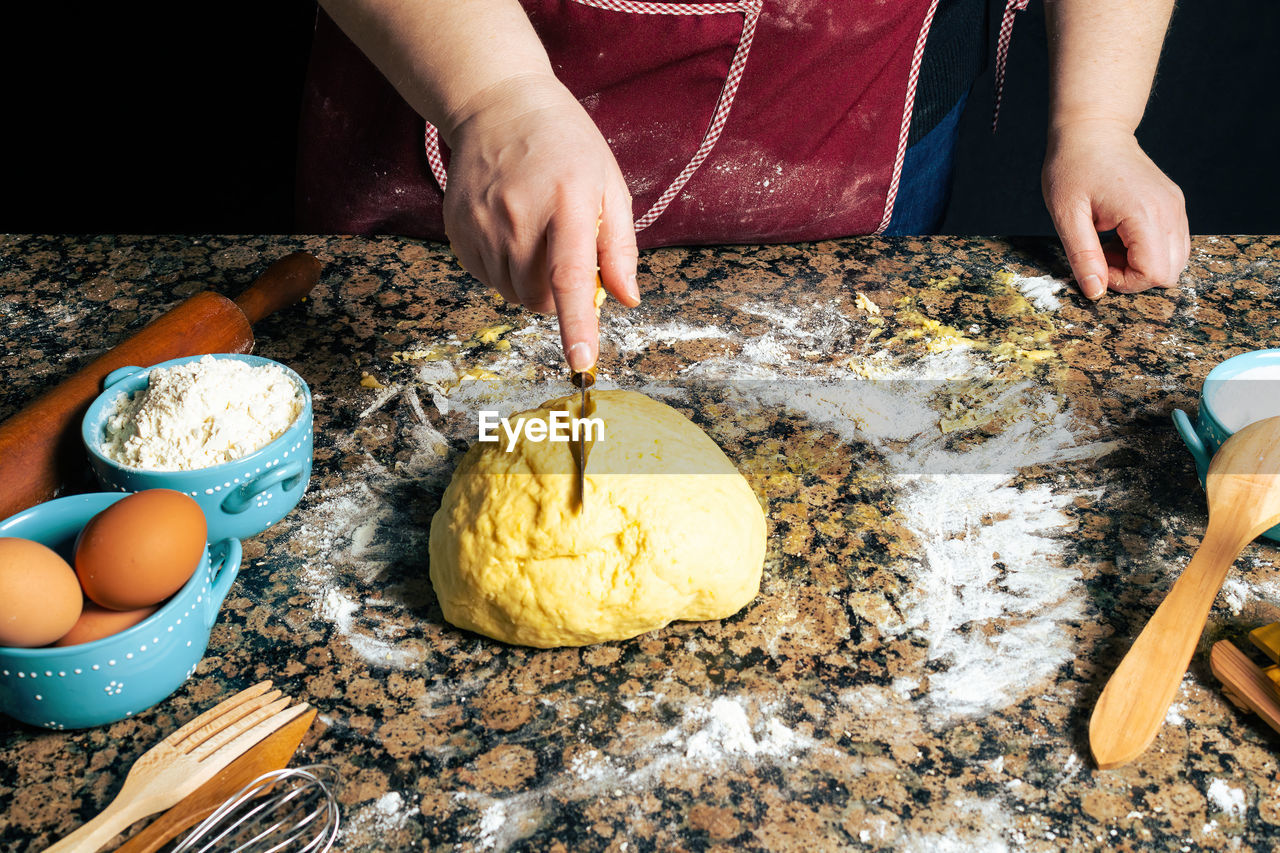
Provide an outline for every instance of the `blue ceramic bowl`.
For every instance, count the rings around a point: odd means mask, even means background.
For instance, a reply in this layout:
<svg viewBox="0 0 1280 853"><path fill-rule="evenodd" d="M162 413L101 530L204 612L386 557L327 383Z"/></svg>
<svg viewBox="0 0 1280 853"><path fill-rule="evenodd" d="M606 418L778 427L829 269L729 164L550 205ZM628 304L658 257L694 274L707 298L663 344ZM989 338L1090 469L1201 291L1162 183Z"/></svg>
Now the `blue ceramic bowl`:
<svg viewBox="0 0 1280 853"><path fill-rule="evenodd" d="M124 367L107 375L104 390L90 406L82 422L82 436L92 468L105 489L129 492L160 488L183 492L196 500L206 516L210 542L228 538L245 539L261 533L285 517L299 502L308 484L312 468L313 442L313 412L310 391L303 379L286 366L262 357L237 354L216 354L213 358L238 360L254 365L275 365L282 368L297 385L304 399L303 410L291 427L267 445L235 461L192 471L159 471L125 467L105 456L101 450L108 414L119 395L146 389L150 370L196 361L205 356L194 356L167 361L148 368Z"/></svg>
<svg viewBox="0 0 1280 853"><path fill-rule="evenodd" d="M25 723L57 730L102 725L129 717L167 698L189 677L204 654L219 608L238 572L242 549L239 540L225 539L206 546L197 569L189 581L150 617L126 630L89 643L57 648L0 648L0 711ZM56 499L30 508L0 522L0 536L31 539L50 547L71 563L77 535L93 516L127 495L115 493L93 493Z"/></svg>
<svg viewBox="0 0 1280 853"><path fill-rule="evenodd" d="M1246 353L1230 358L1214 367L1207 375L1201 390L1198 415L1194 424L1183 410L1175 410L1172 416L1176 429L1194 458L1198 474L1203 486L1213 456L1221 446L1233 433L1222 421L1223 412L1215 412L1212 401L1224 383L1237 379L1246 371L1267 366L1280 370L1280 349L1267 349ZM1280 543L1280 524L1263 533L1263 537ZM1276 386L1276 394L1280 395L1280 381L1264 383Z"/></svg>

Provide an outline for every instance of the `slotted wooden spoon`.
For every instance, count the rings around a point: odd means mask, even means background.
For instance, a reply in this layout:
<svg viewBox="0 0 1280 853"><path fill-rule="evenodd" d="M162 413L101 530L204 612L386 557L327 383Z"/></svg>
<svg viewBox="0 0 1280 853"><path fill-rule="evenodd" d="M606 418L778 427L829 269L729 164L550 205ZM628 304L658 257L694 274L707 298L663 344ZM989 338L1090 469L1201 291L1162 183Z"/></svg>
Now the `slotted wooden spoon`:
<svg viewBox="0 0 1280 853"><path fill-rule="evenodd" d="M1210 519L1202 544L1110 678L1093 710L1089 730L1091 750L1099 768L1108 769L1123 765L1140 755L1156 736L1191 659L1214 600L1232 564L1244 547L1261 533L1280 522L1280 416L1251 424L1229 438L1214 456L1205 480Z"/></svg>

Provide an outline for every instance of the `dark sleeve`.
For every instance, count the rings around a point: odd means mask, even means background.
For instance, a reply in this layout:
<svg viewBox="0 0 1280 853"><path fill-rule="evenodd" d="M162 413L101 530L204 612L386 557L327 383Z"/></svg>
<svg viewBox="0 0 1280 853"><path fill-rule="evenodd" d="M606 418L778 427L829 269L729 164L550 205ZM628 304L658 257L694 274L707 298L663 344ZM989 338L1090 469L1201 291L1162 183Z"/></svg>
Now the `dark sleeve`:
<svg viewBox="0 0 1280 853"><path fill-rule="evenodd" d="M939 0L923 55L908 144L913 144L928 133L970 87L987 66L987 0Z"/></svg>

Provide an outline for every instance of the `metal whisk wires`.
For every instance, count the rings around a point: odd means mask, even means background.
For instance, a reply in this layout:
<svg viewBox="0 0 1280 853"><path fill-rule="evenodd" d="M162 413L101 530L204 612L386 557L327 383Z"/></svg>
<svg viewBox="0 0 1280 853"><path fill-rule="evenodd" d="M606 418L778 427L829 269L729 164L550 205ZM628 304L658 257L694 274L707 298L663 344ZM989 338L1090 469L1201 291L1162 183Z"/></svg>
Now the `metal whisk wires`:
<svg viewBox="0 0 1280 853"><path fill-rule="evenodd" d="M324 764L295 768L287 768L263 774L226 801L177 844L172 853L209 853L216 850L238 853L326 853L336 841L340 823L338 804L334 792L337 780L336 770Z"/></svg>

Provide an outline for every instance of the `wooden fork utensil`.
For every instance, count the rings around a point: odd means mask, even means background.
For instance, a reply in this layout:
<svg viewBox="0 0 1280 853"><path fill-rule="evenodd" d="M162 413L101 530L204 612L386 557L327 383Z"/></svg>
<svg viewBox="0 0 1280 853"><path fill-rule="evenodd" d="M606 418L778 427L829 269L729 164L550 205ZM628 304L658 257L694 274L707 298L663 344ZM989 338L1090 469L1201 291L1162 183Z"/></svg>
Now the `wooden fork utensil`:
<svg viewBox="0 0 1280 853"><path fill-rule="evenodd" d="M292 699L271 688L271 682L265 681L240 692L183 726L140 757L131 768L118 795L100 814L49 848L47 853L91 853L138 820L171 807L199 788L260 741L309 709L305 703L290 706Z"/></svg>

